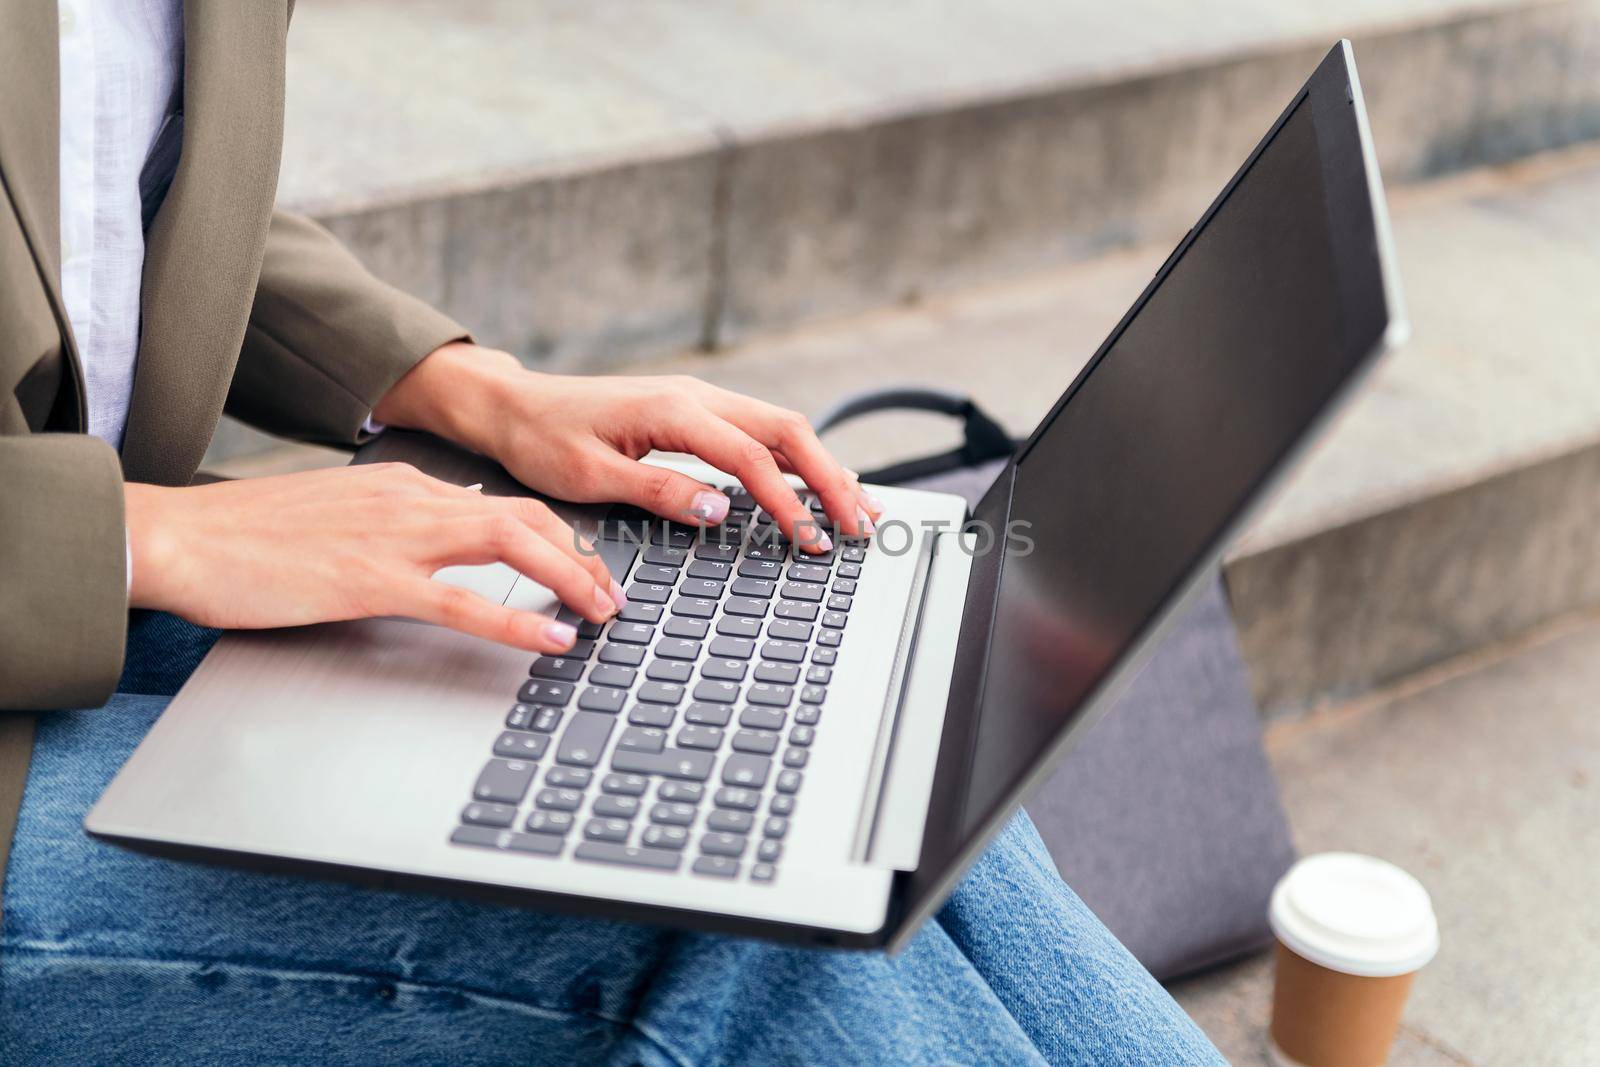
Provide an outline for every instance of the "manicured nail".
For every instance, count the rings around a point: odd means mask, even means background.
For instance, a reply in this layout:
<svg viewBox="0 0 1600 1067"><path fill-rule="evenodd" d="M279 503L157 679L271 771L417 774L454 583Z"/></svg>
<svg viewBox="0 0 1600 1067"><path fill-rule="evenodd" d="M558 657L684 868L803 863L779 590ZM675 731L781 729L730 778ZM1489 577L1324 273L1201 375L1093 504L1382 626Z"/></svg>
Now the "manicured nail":
<svg viewBox="0 0 1600 1067"><path fill-rule="evenodd" d="M545 632L548 639L563 649L569 648L574 644L577 634L576 629L570 625L558 622L550 622L545 625Z"/></svg>
<svg viewBox="0 0 1600 1067"><path fill-rule="evenodd" d="M831 539L826 532L822 532L816 542L816 546L819 551L824 552L831 550L833 546Z"/></svg>
<svg viewBox="0 0 1600 1067"><path fill-rule="evenodd" d="M605 590L597 589L594 598L595 609L604 617L608 618L619 610L619 606L615 601L614 596Z"/></svg>
<svg viewBox="0 0 1600 1067"><path fill-rule="evenodd" d="M872 520L864 508L858 506L857 513L858 522L864 534L871 535L875 533L876 529Z"/></svg>
<svg viewBox="0 0 1600 1067"><path fill-rule="evenodd" d="M627 599L623 589L614 579L610 584L610 592L611 598L618 610L626 606Z"/></svg>
<svg viewBox="0 0 1600 1067"><path fill-rule="evenodd" d="M863 493L862 498L867 508L881 518L885 509L881 500L874 495L869 493Z"/></svg>
<svg viewBox="0 0 1600 1067"><path fill-rule="evenodd" d="M474 483L465 487L469 491L474 491L481 492L483 488L483 483Z"/></svg>
<svg viewBox="0 0 1600 1067"><path fill-rule="evenodd" d="M711 491L702 491L695 494L689 510L691 515L709 524L720 523L728 513L730 505L729 498L719 492Z"/></svg>

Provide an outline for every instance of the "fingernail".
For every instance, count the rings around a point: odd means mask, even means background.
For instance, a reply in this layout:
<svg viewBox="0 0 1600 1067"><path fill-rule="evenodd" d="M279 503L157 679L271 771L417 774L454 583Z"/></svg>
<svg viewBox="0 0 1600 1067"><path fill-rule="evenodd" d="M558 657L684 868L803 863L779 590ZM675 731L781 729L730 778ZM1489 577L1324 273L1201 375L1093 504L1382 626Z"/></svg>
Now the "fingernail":
<svg viewBox="0 0 1600 1067"><path fill-rule="evenodd" d="M623 589L614 579L610 584L610 595L618 611L626 605L627 599Z"/></svg>
<svg viewBox="0 0 1600 1067"><path fill-rule="evenodd" d="M619 609L619 605L612 594L604 590L596 590L594 601L596 610L604 617L608 617L616 613Z"/></svg>
<svg viewBox="0 0 1600 1067"><path fill-rule="evenodd" d="M863 493L862 498L866 506L874 513L881 517L885 509L881 500L874 495L869 493Z"/></svg>
<svg viewBox="0 0 1600 1067"><path fill-rule="evenodd" d="M483 488L483 483L474 483L465 487L469 491L474 491L481 492Z"/></svg>
<svg viewBox="0 0 1600 1067"><path fill-rule="evenodd" d="M825 552L831 550L833 546L831 539L824 531L820 535L816 543L818 550Z"/></svg>
<svg viewBox="0 0 1600 1067"><path fill-rule="evenodd" d="M558 622L550 622L545 625L545 632L548 639L563 648L570 648L576 640L577 632L573 626Z"/></svg>
<svg viewBox="0 0 1600 1067"><path fill-rule="evenodd" d="M690 509L690 514L709 524L720 523L727 515L730 505L729 498L719 492L709 491L702 491L695 494Z"/></svg>
<svg viewBox="0 0 1600 1067"><path fill-rule="evenodd" d="M858 522L863 532L868 535L874 534L876 529L872 520L864 508L858 506L857 513Z"/></svg>

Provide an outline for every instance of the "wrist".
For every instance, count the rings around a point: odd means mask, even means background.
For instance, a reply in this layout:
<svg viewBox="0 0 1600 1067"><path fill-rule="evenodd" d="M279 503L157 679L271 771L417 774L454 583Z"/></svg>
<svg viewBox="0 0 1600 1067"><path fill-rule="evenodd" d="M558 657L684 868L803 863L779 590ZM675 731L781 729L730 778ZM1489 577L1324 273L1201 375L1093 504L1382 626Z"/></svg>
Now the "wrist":
<svg viewBox="0 0 1600 1067"><path fill-rule="evenodd" d="M162 591L177 553L173 540L173 526L169 519L169 500L174 489L127 482L124 486L124 509L126 532L126 549L129 571L128 599L131 607L162 609L170 608Z"/></svg>
<svg viewBox="0 0 1600 1067"><path fill-rule="evenodd" d="M453 342L433 351L418 363L387 392L373 411L372 419L389 426L427 431L476 452L493 455L496 450L505 402L517 380L528 373L512 355L463 342Z"/></svg>

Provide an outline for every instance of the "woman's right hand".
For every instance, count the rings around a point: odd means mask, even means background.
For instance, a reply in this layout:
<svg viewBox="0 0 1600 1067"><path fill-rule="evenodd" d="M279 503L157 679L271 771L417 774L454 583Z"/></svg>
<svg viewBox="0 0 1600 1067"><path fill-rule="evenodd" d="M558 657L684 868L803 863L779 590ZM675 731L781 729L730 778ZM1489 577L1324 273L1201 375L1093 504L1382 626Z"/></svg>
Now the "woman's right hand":
<svg viewBox="0 0 1600 1067"><path fill-rule="evenodd" d="M535 652L560 652L572 647L574 628L545 616L507 608L468 591L430 580L437 570L448 565L502 562L551 589L574 612L595 623L612 617L624 603L622 591L597 555L543 503L527 498L490 497L430 477L404 464L371 464L182 488L127 484L124 491L132 571L131 606L169 611L195 623L222 628L266 628L389 615L408 616Z"/></svg>

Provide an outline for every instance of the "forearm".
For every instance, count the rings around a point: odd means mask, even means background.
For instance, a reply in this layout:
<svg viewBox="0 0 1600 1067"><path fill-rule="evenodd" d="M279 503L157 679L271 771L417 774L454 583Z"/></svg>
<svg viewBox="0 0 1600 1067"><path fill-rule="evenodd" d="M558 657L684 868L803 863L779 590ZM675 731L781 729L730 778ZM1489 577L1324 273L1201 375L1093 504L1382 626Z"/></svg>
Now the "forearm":
<svg viewBox="0 0 1600 1067"><path fill-rule="evenodd" d="M506 421L511 415L508 397L530 375L512 355L465 342L453 342L436 349L405 374L381 399L373 411L373 419L383 425L429 432L476 452L492 456L500 446Z"/></svg>

